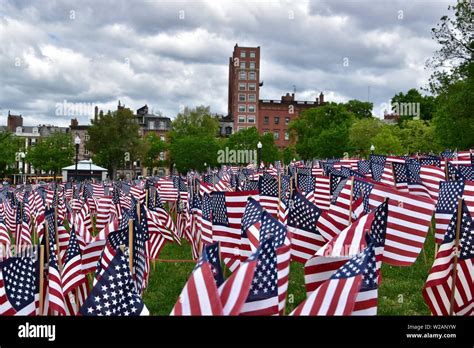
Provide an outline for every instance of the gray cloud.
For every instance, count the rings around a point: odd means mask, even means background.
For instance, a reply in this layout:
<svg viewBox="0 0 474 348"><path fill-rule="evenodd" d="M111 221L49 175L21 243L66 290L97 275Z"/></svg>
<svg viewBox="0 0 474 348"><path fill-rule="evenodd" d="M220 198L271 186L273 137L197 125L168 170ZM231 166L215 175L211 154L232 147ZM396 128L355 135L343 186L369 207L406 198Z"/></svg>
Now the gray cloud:
<svg viewBox="0 0 474 348"><path fill-rule="evenodd" d="M323 89L327 100L341 101L353 98L365 100L370 85L370 99L375 105L375 112L383 111L383 106L395 93L426 84L429 72L424 69L424 61L437 49L429 31L454 1L364 1L360 0L280 1L137 1L51 1L47 2L0 0L0 99L1 123L5 123L7 110L23 114L28 122L69 124L69 117L55 115L57 103L69 102L97 104L105 110L114 108L118 99L135 109L146 103L155 110L174 117L182 106L210 105L213 112L225 113L227 102L228 59L236 42L243 46L259 45L262 53L261 79L265 81L260 97L276 99L296 86L297 98L313 99ZM79 120L86 123L90 115L82 115Z"/></svg>

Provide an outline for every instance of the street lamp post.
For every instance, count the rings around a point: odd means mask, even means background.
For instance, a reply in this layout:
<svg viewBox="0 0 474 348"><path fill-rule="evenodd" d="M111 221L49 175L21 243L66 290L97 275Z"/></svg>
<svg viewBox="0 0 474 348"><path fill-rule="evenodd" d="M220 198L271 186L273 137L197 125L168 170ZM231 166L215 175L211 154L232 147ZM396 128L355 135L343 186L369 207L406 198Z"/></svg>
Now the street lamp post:
<svg viewBox="0 0 474 348"><path fill-rule="evenodd" d="M262 158L261 153L262 149L262 145L263 146L261 142L259 141L257 144L257 160L258 172L260 169L260 165Z"/></svg>
<svg viewBox="0 0 474 348"><path fill-rule="evenodd" d="M24 152L20 152L20 155L22 164L22 168L23 184L27 183L26 182L25 165L25 158L26 156Z"/></svg>
<svg viewBox="0 0 474 348"><path fill-rule="evenodd" d="M371 154L373 155L375 150L375 146L372 144L370 148Z"/></svg>
<svg viewBox="0 0 474 348"><path fill-rule="evenodd" d="M77 183L78 179L78 160L79 148L81 141L79 136L77 134L74 141L75 145L75 180Z"/></svg>

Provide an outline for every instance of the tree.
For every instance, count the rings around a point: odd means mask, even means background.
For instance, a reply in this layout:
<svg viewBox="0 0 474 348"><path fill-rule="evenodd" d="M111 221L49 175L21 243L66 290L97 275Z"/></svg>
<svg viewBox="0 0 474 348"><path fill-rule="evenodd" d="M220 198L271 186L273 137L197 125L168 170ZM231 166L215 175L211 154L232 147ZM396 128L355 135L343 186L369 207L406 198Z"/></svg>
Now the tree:
<svg viewBox="0 0 474 348"><path fill-rule="evenodd" d="M124 108L111 113L110 112L93 121L91 126L88 131L90 138L86 145L89 150L94 154L94 161L108 169L112 178L116 178L116 171L119 166L123 166L124 162L125 153L129 153L132 161L143 156L143 143L141 143L139 132L139 126L131 110Z"/></svg>
<svg viewBox="0 0 474 348"><path fill-rule="evenodd" d="M397 126L384 125L376 135L372 138L372 142L375 147L376 154L377 153L383 154L400 155L404 153L402 145L397 133L399 129Z"/></svg>
<svg viewBox="0 0 474 348"><path fill-rule="evenodd" d="M260 135L255 127L244 129L232 134L228 139L226 146L231 150L246 150L250 151L257 150L257 145L259 141L262 143L262 161L266 163L271 163L279 159L279 152L277 147L275 144L273 135L269 133L265 135Z"/></svg>
<svg viewBox="0 0 474 348"><path fill-rule="evenodd" d="M398 133L403 149L405 153L414 153L419 152L423 153L436 152L441 150L437 137L435 135L435 129L428 121L416 120L410 120L404 122Z"/></svg>
<svg viewBox="0 0 474 348"><path fill-rule="evenodd" d="M216 137L219 127L219 123L215 117L211 116L209 107L200 106L193 109L186 107L182 113L178 114L172 124L172 130L168 133L170 159L176 166L176 168L179 172L184 173L190 170L205 170L204 162L212 166L217 165L217 153L220 147Z"/></svg>
<svg viewBox="0 0 474 348"><path fill-rule="evenodd" d="M167 144L163 141L154 133L149 133L144 139L144 151L142 161L145 167L150 169L152 171L156 167L162 166L166 164L166 159L161 160L160 155L167 150Z"/></svg>
<svg viewBox="0 0 474 348"><path fill-rule="evenodd" d="M26 160L32 164L37 169L47 172L52 172L55 176L60 173L62 168L71 164L75 153L73 142L70 134L60 132L56 132L45 138L42 138L34 145L29 149L26 156Z"/></svg>
<svg viewBox="0 0 474 348"><path fill-rule="evenodd" d="M406 94L400 92L394 96L391 100L392 106L392 110L401 115L400 121L403 122L405 120L413 119L414 116L419 116L420 119L425 120L431 120L436 107L435 97L431 96L423 96L417 89L413 88L408 90Z"/></svg>
<svg viewBox="0 0 474 348"><path fill-rule="evenodd" d="M351 126L349 132L349 145L355 153L364 156L368 155L370 152L370 147L373 143L373 139L381 130L384 125L380 119L370 117L372 118L366 118L360 119L354 122Z"/></svg>
<svg viewBox="0 0 474 348"><path fill-rule="evenodd" d="M16 162L15 157L16 153L20 151L22 148L23 143L22 139L16 137L12 135L12 133L7 132L5 133L0 133L0 173L2 173L2 176L13 173L15 170L15 166Z"/></svg>
<svg viewBox="0 0 474 348"><path fill-rule="evenodd" d="M470 65L471 74L467 79L459 81L449 86L438 98L439 105L434 117L433 121L435 128L436 137L445 148L449 148L468 149L474 147L474 116L473 112L474 108L474 64Z"/></svg>
<svg viewBox="0 0 474 348"><path fill-rule="evenodd" d="M293 159L298 159L294 146L289 146L281 150L281 157L283 161L284 164L286 165L290 164Z"/></svg>
<svg viewBox="0 0 474 348"><path fill-rule="evenodd" d="M342 104L328 103L323 106L306 110L298 118L291 122L289 128L297 135L296 151L303 159L322 158L338 157L342 156L344 152L348 151L348 141L349 129L355 119L353 113L348 111Z"/></svg>
<svg viewBox="0 0 474 348"><path fill-rule="evenodd" d="M372 118L373 103L360 101L358 100L349 100L347 103L343 104L348 111L352 112L355 116L355 117L360 119L363 118Z"/></svg>
<svg viewBox="0 0 474 348"><path fill-rule="evenodd" d="M470 1L458 1L456 5L452 6L448 6L448 10L454 11L454 17L445 16L441 17L440 21L435 28L432 28L432 34L433 38L441 47L432 58L427 61L427 67L433 69L429 84L429 88L433 94L439 94L446 93L448 87L457 81L466 78L469 73L469 65L472 65L474 52L474 40L472 40L472 9Z"/></svg>

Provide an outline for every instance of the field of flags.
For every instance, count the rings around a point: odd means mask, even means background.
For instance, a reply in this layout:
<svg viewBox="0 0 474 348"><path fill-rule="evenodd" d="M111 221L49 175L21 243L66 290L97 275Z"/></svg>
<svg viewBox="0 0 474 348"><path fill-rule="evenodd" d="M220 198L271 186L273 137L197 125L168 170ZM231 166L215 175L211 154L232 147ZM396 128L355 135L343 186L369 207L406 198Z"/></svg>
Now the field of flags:
<svg viewBox="0 0 474 348"><path fill-rule="evenodd" d="M434 233L436 245L435 257L422 291L423 299L433 315L474 315L474 160L472 151L445 151L439 155L389 156L372 154L368 160L346 159L299 161L286 166L278 162L265 166L224 166L201 173L196 172L130 181L66 183L54 183L38 185L3 186L0 190L0 315L150 315L143 298L150 284L150 277L165 245L188 243L191 247L189 258L194 267L179 295L168 300L175 303L169 315L286 315L291 262L304 266L305 297L288 315L376 315L379 302L379 289L384 280L382 266L412 267L422 252L429 232ZM157 278L165 286L173 279Z"/></svg>

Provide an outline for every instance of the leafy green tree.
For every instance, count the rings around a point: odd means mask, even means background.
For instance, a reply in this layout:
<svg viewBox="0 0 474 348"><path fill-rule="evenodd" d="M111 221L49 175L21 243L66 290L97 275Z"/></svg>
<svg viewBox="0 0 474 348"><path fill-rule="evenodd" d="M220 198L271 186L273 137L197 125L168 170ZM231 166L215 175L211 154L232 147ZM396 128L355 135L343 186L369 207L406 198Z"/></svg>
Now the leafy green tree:
<svg viewBox="0 0 474 348"><path fill-rule="evenodd" d="M398 135L399 128L395 126L383 125L379 131L372 139L372 143L375 147L375 152L381 154L400 155L404 154L403 146L400 139Z"/></svg>
<svg viewBox="0 0 474 348"><path fill-rule="evenodd" d="M449 86L438 98L439 105L433 121L435 128L436 137L444 148L449 148L468 149L474 147L474 63L470 67L471 72L468 78L459 81Z"/></svg>
<svg viewBox="0 0 474 348"><path fill-rule="evenodd" d="M469 1L459 1L456 5L447 7L453 11L453 16L443 16L436 28L432 29L433 37L441 47L427 65L434 70L430 79L429 89L434 93L438 93L437 108L433 120L436 136L444 147L466 149L474 145L474 62L474 40L472 40L472 8Z"/></svg>
<svg viewBox="0 0 474 348"><path fill-rule="evenodd" d="M226 146L231 150L248 150L250 151L257 150L257 145L259 141L262 143L262 161L266 163L272 163L279 159L279 152L277 147L275 144L273 135L269 133L265 135L260 135L255 127L245 129L241 130L231 135L228 139Z"/></svg>
<svg viewBox="0 0 474 348"><path fill-rule="evenodd" d="M115 178L117 168L124 165L124 161L125 153L129 153L132 161L143 156L143 145L139 133L139 126L131 110L124 108L111 113L104 114L95 121L92 121L92 124L88 131L90 138L86 145L89 150L94 154L94 161L99 164L105 167L109 170L110 177Z"/></svg>
<svg viewBox="0 0 474 348"><path fill-rule="evenodd" d="M295 146L289 146L281 150L281 157L283 161L284 164L287 165L295 158L296 159L298 159L298 156L294 147Z"/></svg>
<svg viewBox="0 0 474 348"><path fill-rule="evenodd" d="M380 119L371 117L372 118L366 118L360 119L353 123L350 128L349 133L349 144L352 149L354 153L363 156L367 156L370 152L370 148L373 143L373 138L380 132L384 125L384 124Z"/></svg>
<svg viewBox="0 0 474 348"><path fill-rule="evenodd" d="M22 150L24 142L22 139L15 137L12 133L6 132L4 133L0 133L0 173L2 173L2 176L16 172L15 166L16 164L15 157L16 153Z"/></svg>
<svg viewBox="0 0 474 348"><path fill-rule="evenodd" d="M296 119L291 122L289 128L297 135L296 152L304 159L321 158L340 157L345 152L349 150L348 145L349 130L355 118L352 112L347 111L344 105L332 103L329 103L323 106L306 110Z"/></svg>
<svg viewBox="0 0 474 348"><path fill-rule="evenodd" d="M472 38L472 6L470 1L458 1L456 5L452 5L448 6L448 10L453 11L454 16L450 16L446 15L442 17L436 27L432 29L432 38L437 41L440 48L431 59L427 60L427 66L433 70L430 80L429 87L430 91L434 94L439 94L446 93L449 86L465 78L469 75L469 65L472 65L474 52L474 41Z"/></svg>
<svg viewBox="0 0 474 348"><path fill-rule="evenodd" d="M437 152L441 150L437 137L435 135L435 128L429 122L420 120L410 120L404 122L398 133L403 149L405 153L413 153L420 152L422 153Z"/></svg>
<svg viewBox="0 0 474 348"><path fill-rule="evenodd" d="M45 138L41 138L36 144L31 146L28 151L26 157L26 161L30 162L35 168L47 172L52 172L55 176L60 173L62 168L72 164L75 151L71 135L67 133L56 132Z"/></svg>
<svg viewBox="0 0 474 348"><path fill-rule="evenodd" d="M150 169L150 173L153 169L153 168L166 165L167 159L161 160L159 155L167 150L167 144L163 141L154 133L148 133L144 139L144 150L143 157L142 161L145 167Z"/></svg>
<svg viewBox="0 0 474 348"><path fill-rule="evenodd" d="M373 103L360 101L361 100L349 100L348 102L343 104L346 108L346 109L354 114L356 118L372 118Z"/></svg>
<svg viewBox="0 0 474 348"><path fill-rule="evenodd" d="M436 107L435 97L431 96L423 96L417 89L413 88L409 90L408 89L407 93L400 92L394 96L391 100L392 105L392 111L398 111L399 114L401 114L401 121L412 119L417 116L422 120L431 120ZM411 112L411 115L403 115L402 112ZM420 115L415 115L416 112Z"/></svg>
<svg viewBox="0 0 474 348"><path fill-rule="evenodd" d="M219 128L218 120L210 114L210 107L199 106L193 109L186 107L182 113L178 114L172 124L172 130L168 133L169 143L169 152L171 161L175 164L178 171L184 173L191 169L201 170L205 169L204 162L214 167L217 163L217 153L220 147L220 143L215 139Z"/></svg>

